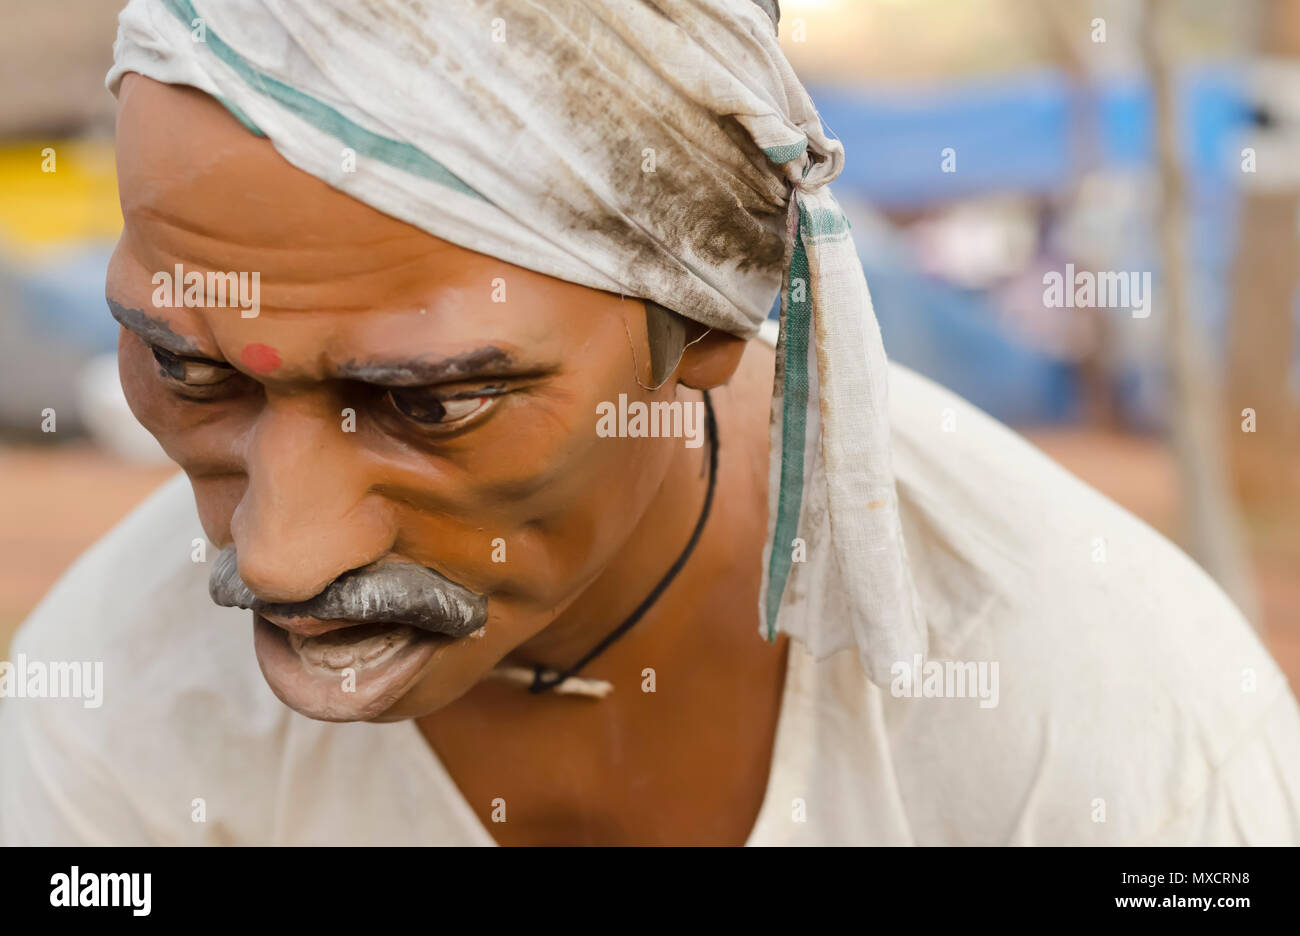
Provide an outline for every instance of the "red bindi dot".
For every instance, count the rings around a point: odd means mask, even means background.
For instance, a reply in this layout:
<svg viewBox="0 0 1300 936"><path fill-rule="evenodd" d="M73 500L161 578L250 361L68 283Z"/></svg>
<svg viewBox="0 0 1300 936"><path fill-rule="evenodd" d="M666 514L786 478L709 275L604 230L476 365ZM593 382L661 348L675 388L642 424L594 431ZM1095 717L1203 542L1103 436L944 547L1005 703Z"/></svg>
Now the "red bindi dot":
<svg viewBox="0 0 1300 936"><path fill-rule="evenodd" d="M270 346L258 343L250 343L244 347L241 353L241 360L248 368L257 373L270 373L279 367L282 363L278 351Z"/></svg>

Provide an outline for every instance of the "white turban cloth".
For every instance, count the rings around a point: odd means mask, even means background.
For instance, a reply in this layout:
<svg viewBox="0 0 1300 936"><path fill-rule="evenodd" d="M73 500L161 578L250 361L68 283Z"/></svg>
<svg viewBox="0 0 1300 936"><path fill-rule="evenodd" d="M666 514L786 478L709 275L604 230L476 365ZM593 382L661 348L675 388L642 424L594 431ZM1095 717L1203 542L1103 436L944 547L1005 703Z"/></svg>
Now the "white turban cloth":
<svg viewBox="0 0 1300 936"><path fill-rule="evenodd" d="M768 532L759 602L760 628L770 640L778 629L801 641L818 657L855 646L871 680L887 684L892 664L926 651L926 632L903 541L890 457L886 359L871 301L845 216L827 187L843 167L843 146L828 137L809 97L779 47L768 0L133 0L121 14L109 90L129 71L207 92L269 141L290 163L377 209L447 241L564 280L661 304L689 319L747 338L755 336L779 292L781 312L772 410Z"/></svg>

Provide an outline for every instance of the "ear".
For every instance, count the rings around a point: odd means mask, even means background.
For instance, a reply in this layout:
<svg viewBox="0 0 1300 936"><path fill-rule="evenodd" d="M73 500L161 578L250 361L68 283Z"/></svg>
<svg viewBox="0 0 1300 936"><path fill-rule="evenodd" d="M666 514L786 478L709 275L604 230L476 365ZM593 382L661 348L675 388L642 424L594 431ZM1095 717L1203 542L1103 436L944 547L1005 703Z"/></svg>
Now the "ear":
<svg viewBox="0 0 1300 936"><path fill-rule="evenodd" d="M651 376L654 386L660 386L675 373L679 382L695 389L711 389L727 382L738 367L746 344L745 340L720 331L710 331L705 327L651 301L645 301L646 333L650 352Z"/></svg>
<svg viewBox="0 0 1300 936"><path fill-rule="evenodd" d="M679 382L694 389L707 390L718 387L729 381L737 369L747 344L746 339L714 329L708 332L703 338L688 346L682 356L676 375Z"/></svg>

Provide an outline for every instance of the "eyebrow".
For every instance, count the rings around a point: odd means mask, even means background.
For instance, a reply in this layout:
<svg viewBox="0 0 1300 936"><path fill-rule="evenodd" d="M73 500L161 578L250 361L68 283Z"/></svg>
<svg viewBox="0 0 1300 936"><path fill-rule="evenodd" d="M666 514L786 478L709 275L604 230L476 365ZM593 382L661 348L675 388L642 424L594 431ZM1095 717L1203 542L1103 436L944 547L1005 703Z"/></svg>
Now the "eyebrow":
<svg viewBox="0 0 1300 936"><path fill-rule="evenodd" d="M500 376L515 376L519 363L509 351L497 346L485 346L462 354L437 359L421 358L403 361L362 361L350 360L339 365L336 370L337 377L385 386L408 387L473 378ZM552 371L553 367L529 368L531 374Z"/></svg>
<svg viewBox="0 0 1300 936"><path fill-rule="evenodd" d="M111 314L118 323L144 340L179 355L202 355L201 351L192 340L175 332L165 320L147 313L143 310L125 307L111 298L106 299Z"/></svg>
<svg viewBox="0 0 1300 936"><path fill-rule="evenodd" d="M501 347L490 345L456 355L435 359L421 358L399 361L363 361L351 360L341 363L336 370L336 377L382 386L411 387L474 378L518 376L519 362L510 352ZM190 339L175 332L165 320L139 309L128 308L108 297L107 302L112 315L120 324L146 341L179 355L203 355L201 349ZM528 367L529 375L549 373L555 370L554 366Z"/></svg>

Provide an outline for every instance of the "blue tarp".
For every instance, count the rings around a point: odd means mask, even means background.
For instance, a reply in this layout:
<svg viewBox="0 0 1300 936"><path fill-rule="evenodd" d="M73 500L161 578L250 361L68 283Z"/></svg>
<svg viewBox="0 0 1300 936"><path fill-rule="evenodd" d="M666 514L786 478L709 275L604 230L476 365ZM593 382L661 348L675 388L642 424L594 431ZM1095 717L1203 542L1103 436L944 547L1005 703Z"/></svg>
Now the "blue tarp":
<svg viewBox="0 0 1300 936"><path fill-rule="evenodd" d="M1081 167L1077 120L1093 131L1082 138L1094 148L1088 168L1133 169L1151 165L1154 154L1154 100L1150 86L1138 79L1107 82L1084 95L1059 72L1039 71L1007 77L920 89L815 88L812 93L826 125L845 143L846 168L835 186L843 198L861 198L880 208L907 211L936 207L950 201L1003 192L1047 195L1065 190ZM1077 377L1066 363L1019 345L999 327L991 297L920 274L904 250L883 250L880 242L859 244L889 356L950 387L999 418L1012 423L1065 422L1079 413ZM1236 226L1241 134L1252 118L1235 69L1218 67L1188 72L1178 82L1180 143L1187 180L1188 247L1196 279L1189 287L1193 314L1220 348L1228 306L1227 283ZM1121 374L1114 390L1134 423L1150 426L1160 419L1159 374L1152 366ZM1124 259L1125 269L1154 271L1158 292L1161 262L1154 229L1138 237L1141 253ZM942 172L942 159L951 147L956 172Z"/></svg>
<svg viewBox="0 0 1300 936"><path fill-rule="evenodd" d="M844 143L848 157L839 185L852 188L883 209L910 209L1001 190L1047 194L1068 185L1079 155L1072 136L1072 121L1080 114L1097 135L1089 135L1100 163L1118 168L1150 164L1154 151L1154 101L1150 86L1138 78L1108 81L1085 95L1078 92L1061 72L1041 70L1004 77L922 88L881 89L826 86L810 89L825 124ZM1236 70L1220 67L1188 71L1178 83L1180 142L1192 189L1217 189L1228 183L1239 162L1235 145L1238 132L1249 123L1250 113ZM941 172L942 152L948 147L956 151L956 172Z"/></svg>

